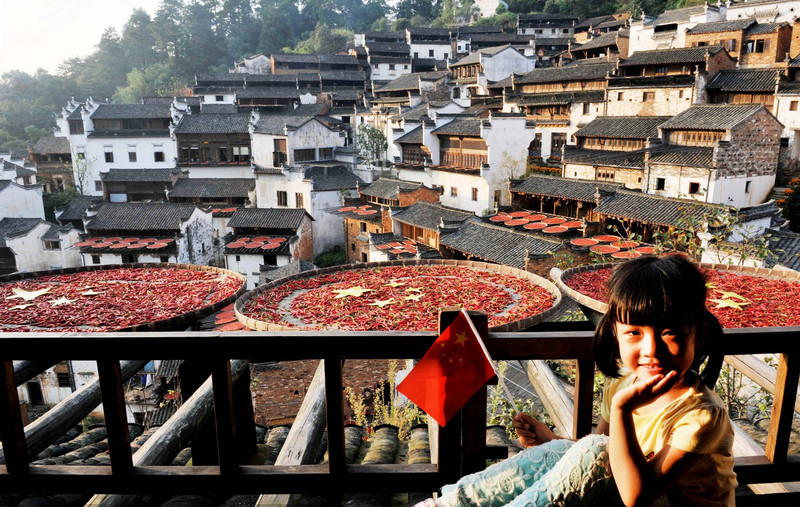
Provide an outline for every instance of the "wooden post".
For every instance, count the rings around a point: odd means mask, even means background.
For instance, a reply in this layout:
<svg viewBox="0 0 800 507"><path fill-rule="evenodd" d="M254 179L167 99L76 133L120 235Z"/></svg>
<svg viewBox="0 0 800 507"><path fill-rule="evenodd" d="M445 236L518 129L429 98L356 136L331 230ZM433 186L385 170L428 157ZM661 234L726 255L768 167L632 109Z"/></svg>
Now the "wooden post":
<svg viewBox="0 0 800 507"><path fill-rule="evenodd" d="M463 450L461 475L477 472L486 468L486 423L487 389L483 385L462 408L462 448ZM469 311L468 314L485 345L488 339L488 315L483 311Z"/></svg>
<svg viewBox="0 0 800 507"><path fill-rule="evenodd" d="M798 380L800 376L800 355L796 353L782 353L778 365L774 400L769 429L765 449L766 456L770 461L783 463L787 461L788 445L790 436L793 413L793 404L798 388Z"/></svg>
<svg viewBox="0 0 800 507"><path fill-rule="evenodd" d="M592 426L593 391L594 383L594 361L586 359L578 359L575 380L574 403L574 412L572 436L575 440L592 432Z"/></svg>
<svg viewBox="0 0 800 507"><path fill-rule="evenodd" d="M326 416L328 432L329 471L333 474L339 474L344 473L346 464L345 455L345 446L343 417L342 372L343 360L325 359L325 365Z"/></svg>
<svg viewBox="0 0 800 507"><path fill-rule="evenodd" d="M235 416L233 402L231 371L230 361L226 358L212 362L212 377L215 423L216 429L218 461L221 473L228 473L235 472L238 466L235 439Z"/></svg>
<svg viewBox="0 0 800 507"><path fill-rule="evenodd" d="M98 360L97 365L109 448L112 473L117 474L126 474L131 472L133 468L129 434L121 374L120 364L118 360Z"/></svg>
<svg viewBox="0 0 800 507"><path fill-rule="evenodd" d="M18 361L14 366L15 385L19 386L58 363L58 361L49 360L37 361L31 361L26 360L22 361Z"/></svg>
<svg viewBox="0 0 800 507"><path fill-rule="evenodd" d="M250 387L251 380L249 367L244 369L240 377L233 382L233 401L235 409L235 437L239 463L247 463L256 451L257 444L252 394Z"/></svg>
<svg viewBox="0 0 800 507"><path fill-rule="evenodd" d="M461 469L461 438L462 432L461 417L461 413L458 413L450 420L445 427L439 427L438 436L437 463L438 471L442 476L444 482L455 482L463 475ZM449 307L441 310L439 314L439 332L440 334L453 322L460 311L460 308Z"/></svg>
<svg viewBox="0 0 800 507"><path fill-rule="evenodd" d="M204 465L218 465L218 458L215 427L212 420L204 418L204 424L200 425L191 439L192 455L193 466ZM181 393L184 399L193 395L208 378L211 372L208 363L200 360L186 360L180 365L179 372L181 383Z"/></svg>
<svg viewBox="0 0 800 507"><path fill-rule="evenodd" d="M27 471L29 462L24 429L15 379L13 361L4 359L0 363L0 435L2 439L5 461L9 473L23 473Z"/></svg>

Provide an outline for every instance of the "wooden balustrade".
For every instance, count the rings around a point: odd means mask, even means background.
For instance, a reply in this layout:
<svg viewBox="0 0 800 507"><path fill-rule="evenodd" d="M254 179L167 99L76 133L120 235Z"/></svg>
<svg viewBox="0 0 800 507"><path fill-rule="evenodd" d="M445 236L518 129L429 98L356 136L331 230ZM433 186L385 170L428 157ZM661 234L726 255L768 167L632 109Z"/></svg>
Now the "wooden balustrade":
<svg viewBox="0 0 800 507"><path fill-rule="evenodd" d="M441 428L432 446L435 465L348 465L345 458L342 407L342 360L354 359L420 358L438 336L432 332L326 332L286 332L78 333L7 333L0 335L0 428L6 465L0 466L0 491L8 493L86 493L140 494L147 491L169 491L175 493L312 493L325 490L338 492L433 491L482 465L488 452L480 433L485 431L485 391L479 392L445 428ZM243 458L231 450L236 426L237 398L231 395L231 359L256 358L260 361L325 359L329 463L322 465L253 466L244 464ZM120 410L120 355L127 360L170 359L195 359L211 364L219 458L219 466L135 466L129 451L124 411ZM39 356L43 350L51 357L98 361L112 462L112 467L28 465L29 451L22 422L12 360ZM737 459L736 471L742 484L800 481L800 458L787 454L790 427L800 371L800 355L796 350L800 328L727 329L723 355L779 353L773 412L765 455ZM575 327L565 331L488 333L487 348L495 360L544 359L577 359L573 438L592 431L592 332ZM478 329L485 331L485 324L478 323Z"/></svg>

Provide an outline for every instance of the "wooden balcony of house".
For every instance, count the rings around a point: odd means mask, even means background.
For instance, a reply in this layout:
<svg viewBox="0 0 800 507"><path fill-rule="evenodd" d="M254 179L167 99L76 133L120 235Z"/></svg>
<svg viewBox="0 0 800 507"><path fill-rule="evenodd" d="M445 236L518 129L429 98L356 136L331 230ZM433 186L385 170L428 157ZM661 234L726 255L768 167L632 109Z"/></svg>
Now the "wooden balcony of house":
<svg viewBox="0 0 800 507"><path fill-rule="evenodd" d="M0 433L3 444L0 469L0 491L7 493L59 493L144 494L148 492L242 494L364 493L394 491L432 492L468 473L484 468L487 458L501 458L508 449L486 446L486 390L480 390L445 428L433 427L430 464L350 465L346 463L342 377L343 361L356 359L420 358L439 335L433 332L320 332L8 333L0 334ZM324 418L328 437L328 463L252 466L241 442L252 422L252 403L249 394L249 379L236 383L234 379L247 370L241 358L277 361L324 359ZM217 465L165 466L185 432L198 424L190 417L201 389L185 401L178 413L149 440L147 445L132 455L124 405L123 382L155 354L164 359L182 359L204 365L211 374L204 384L205 404L213 397L214 443ZM723 349L714 352L712 370L730 356L745 357L750 354L779 353L778 372L766 373L764 383L775 393L766 451L737 455L736 470L740 484L789 483L800 481L800 456L787 454L793 413L798 409L797 394L800 359L796 344L800 337L800 328L726 329ZM575 439L592 431L594 367L591 349L592 333L584 323L544 323L526 332L489 333L485 315L473 318L494 360L532 360L565 359L575 360L575 392L550 414ZM99 377L93 396L65 408L62 403L30 425L24 428L16 388L58 359L97 360ZM75 424L103 399L111 466L31 465L28 460L60 436L60 430ZM800 495L797 488L790 487L759 495L736 497L739 505L797 505ZM443 329L455 315L443 312L440 325ZM38 361L13 364L13 360L34 357ZM539 396L550 397L548 390L542 390Z"/></svg>

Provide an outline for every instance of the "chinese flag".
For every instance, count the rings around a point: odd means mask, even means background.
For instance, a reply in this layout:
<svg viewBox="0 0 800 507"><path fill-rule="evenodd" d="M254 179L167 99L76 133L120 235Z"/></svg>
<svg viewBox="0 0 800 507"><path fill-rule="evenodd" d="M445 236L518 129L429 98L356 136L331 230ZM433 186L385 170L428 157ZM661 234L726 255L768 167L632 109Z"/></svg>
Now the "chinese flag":
<svg viewBox="0 0 800 507"><path fill-rule="evenodd" d="M403 394L443 426L461 409L468 400L497 373L487 350L466 312L463 308L451 325L444 331L401 383L397 386L397 390Z"/></svg>

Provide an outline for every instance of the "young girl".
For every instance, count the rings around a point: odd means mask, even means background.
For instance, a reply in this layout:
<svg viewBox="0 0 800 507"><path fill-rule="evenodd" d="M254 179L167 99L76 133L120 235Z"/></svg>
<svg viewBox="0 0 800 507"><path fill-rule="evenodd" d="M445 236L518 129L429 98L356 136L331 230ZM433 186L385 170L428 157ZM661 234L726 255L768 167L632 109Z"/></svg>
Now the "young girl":
<svg viewBox="0 0 800 507"><path fill-rule="evenodd" d="M479 473L466 476L453 485L445 486L435 504L441 507L484 506L606 505L623 505L733 506L736 480L733 470L733 427L722 402L695 372L710 345L721 337L721 326L705 307L706 285L702 273L684 256L674 255L662 257L641 257L617 266L607 283L608 309L594 335L594 353L599 369L607 376L597 433L574 442L557 437L546 425L523 413L515 416L514 426L526 450Z"/></svg>

